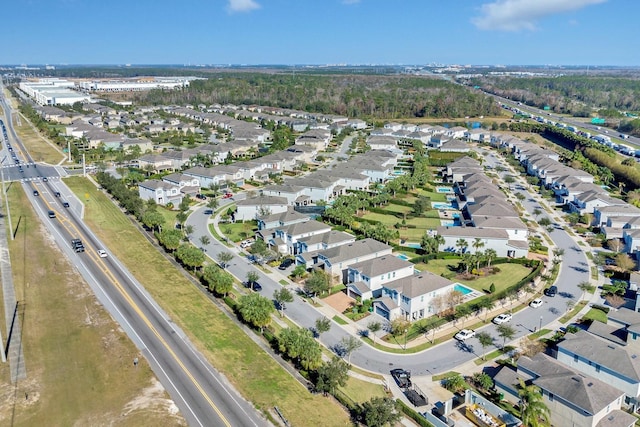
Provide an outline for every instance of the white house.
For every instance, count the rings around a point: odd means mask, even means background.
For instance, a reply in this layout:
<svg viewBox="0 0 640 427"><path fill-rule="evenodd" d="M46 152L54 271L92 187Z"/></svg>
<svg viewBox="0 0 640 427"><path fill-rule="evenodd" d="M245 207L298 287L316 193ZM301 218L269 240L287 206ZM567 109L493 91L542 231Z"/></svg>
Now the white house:
<svg viewBox="0 0 640 427"><path fill-rule="evenodd" d="M330 232L332 228L328 225L315 220L307 221L296 223L280 228L274 229L274 238L268 243L271 245L276 247L280 253L287 253L290 255L296 255L298 252L298 247L297 243L299 239L310 237Z"/></svg>
<svg viewBox="0 0 640 427"><path fill-rule="evenodd" d="M236 202L237 210L234 219L244 221L257 219L257 217L272 214L277 214L285 212L288 210L287 198L272 196L261 195L249 198L242 200Z"/></svg>
<svg viewBox="0 0 640 427"><path fill-rule="evenodd" d="M170 184L170 183L158 180L148 180L138 184L139 195L142 200L154 200L156 204L166 206L169 202L176 206L179 205L183 198L183 194L178 186Z"/></svg>
<svg viewBox="0 0 640 427"><path fill-rule="evenodd" d="M399 258L393 255L384 256L365 261L360 262L350 265L347 270L347 294L353 298L361 296L362 300L380 297L382 292L382 286L394 280L410 276L414 274L414 265L410 262Z"/></svg>
<svg viewBox="0 0 640 427"><path fill-rule="evenodd" d="M445 307L441 303L446 294L457 289L460 285L432 273L425 271L417 275L411 275L382 284L382 296L373 302L374 312L388 320L392 320L396 318L402 318L406 320L414 321L431 316L442 311Z"/></svg>

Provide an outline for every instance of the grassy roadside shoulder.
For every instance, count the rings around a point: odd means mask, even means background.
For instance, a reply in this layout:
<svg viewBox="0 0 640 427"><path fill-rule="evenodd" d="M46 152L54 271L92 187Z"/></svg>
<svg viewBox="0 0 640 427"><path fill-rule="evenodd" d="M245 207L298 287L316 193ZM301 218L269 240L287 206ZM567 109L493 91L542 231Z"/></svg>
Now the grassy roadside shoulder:
<svg viewBox="0 0 640 427"><path fill-rule="evenodd" d="M99 237L145 287L156 300L180 326L214 366L226 375L238 390L260 410L267 411L276 405L293 425L346 425L350 423L347 413L336 403L319 395L312 395L276 362L262 350L200 292L152 246L110 200L86 179L75 177L64 180L71 189L84 200L84 193L89 193L89 200L85 205L85 221Z"/></svg>
<svg viewBox="0 0 640 427"><path fill-rule="evenodd" d="M141 362L136 368L131 361L140 354L133 344L98 302L87 284L57 247L35 214L20 185L12 185L8 191L14 225L19 224L15 240L9 242L15 292L21 308L18 312L21 320L23 345L27 378L15 384L10 383L9 363L0 364L0 425L24 426L45 425L57 426L70 425L107 425L152 427L157 425L182 426L187 424L181 416L172 413L175 407L147 364Z"/></svg>

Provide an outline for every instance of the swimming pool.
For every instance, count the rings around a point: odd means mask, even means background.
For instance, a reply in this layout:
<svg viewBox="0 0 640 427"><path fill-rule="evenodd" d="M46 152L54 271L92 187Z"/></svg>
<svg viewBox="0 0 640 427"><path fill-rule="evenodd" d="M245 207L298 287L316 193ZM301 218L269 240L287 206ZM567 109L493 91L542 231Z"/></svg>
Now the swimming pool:
<svg viewBox="0 0 640 427"><path fill-rule="evenodd" d="M407 261L409 260L409 257L403 254L399 254L398 253L397 258Z"/></svg>
<svg viewBox="0 0 640 427"><path fill-rule="evenodd" d="M452 193L455 191L450 187L436 187L436 191L439 193Z"/></svg>
<svg viewBox="0 0 640 427"><path fill-rule="evenodd" d="M460 292L464 295L467 295L473 292L473 290L467 287L460 284L455 284L454 286L454 290Z"/></svg>
<svg viewBox="0 0 640 427"><path fill-rule="evenodd" d="M421 249L421 245L418 243L410 243L406 244L406 246L412 248L417 249Z"/></svg>
<svg viewBox="0 0 640 427"><path fill-rule="evenodd" d="M456 225L454 220L440 220L441 226L445 226L447 227L454 226Z"/></svg>
<svg viewBox="0 0 640 427"><path fill-rule="evenodd" d="M434 209L438 209L453 210L455 209L453 205L449 203L439 202L432 202L432 206Z"/></svg>

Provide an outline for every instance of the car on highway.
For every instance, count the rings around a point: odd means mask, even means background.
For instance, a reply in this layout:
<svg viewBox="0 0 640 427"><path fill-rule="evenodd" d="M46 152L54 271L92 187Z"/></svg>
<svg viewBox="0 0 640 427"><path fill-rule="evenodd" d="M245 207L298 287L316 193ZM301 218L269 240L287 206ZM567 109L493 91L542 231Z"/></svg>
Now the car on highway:
<svg viewBox="0 0 640 427"><path fill-rule="evenodd" d="M530 302L529 306L533 308L537 308L543 305L543 300L539 298L536 298Z"/></svg>
<svg viewBox="0 0 640 427"><path fill-rule="evenodd" d="M55 192L55 196L59 198L60 196L61 198L61 193L57 191Z"/></svg>
<svg viewBox="0 0 640 427"><path fill-rule="evenodd" d="M43 183L44 182L47 182L48 180L48 179L46 176L42 178Z"/></svg>
<svg viewBox="0 0 640 427"><path fill-rule="evenodd" d="M502 313L494 318L492 321L496 324L502 324L511 321L512 317L512 315L508 313Z"/></svg>
<svg viewBox="0 0 640 427"><path fill-rule="evenodd" d="M106 258L108 255L106 251L102 249L99 249L97 252L100 257L102 258Z"/></svg>
<svg viewBox="0 0 640 427"><path fill-rule="evenodd" d="M48 217L51 218L56 218L56 215L54 211L52 210L48 210Z"/></svg>
<svg viewBox="0 0 640 427"><path fill-rule="evenodd" d="M288 258L284 260L283 260L279 266L278 269L281 270L285 270L289 267L294 264L295 261L293 259L289 258Z"/></svg>
<svg viewBox="0 0 640 427"><path fill-rule="evenodd" d="M39 194L38 190L34 190L33 193L34 196L39 196Z"/></svg>
<svg viewBox="0 0 640 427"><path fill-rule="evenodd" d="M476 332L473 330L467 329L463 329L454 335L455 339L459 341L464 341L468 339L472 338L476 336Z"/></svg>
<svg viewBox="0 0 640 427"><path fill-rule="evenodd" d="M70 206L69 202L64 201L62 204L63 207L65 208L69 208Z"/></svg>
<svg viewBox="0 0 640 427"><path fill-rule="evenodd" d="M77 253L80 252L84 252L85 250L85 248L81 240L76 238L75 238L71 240L72 247Z"/></svg>
<svg viewBox="0 0 640 427"><path fill-rule="evenodd" d="M410 371L407 371L403 369L397 368L390 371L392 376L400 388L409 388L412 384L411 379L411 375Z"/></svg>

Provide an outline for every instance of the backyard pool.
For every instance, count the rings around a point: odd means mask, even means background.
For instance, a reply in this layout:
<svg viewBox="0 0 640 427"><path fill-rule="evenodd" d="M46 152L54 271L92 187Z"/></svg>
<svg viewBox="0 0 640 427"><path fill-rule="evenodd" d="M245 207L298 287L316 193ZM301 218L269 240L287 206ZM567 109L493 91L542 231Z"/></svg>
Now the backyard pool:
<svg viewBox="0 0 640 427"><path fill-rule="evenodd" d="M460 292L464 295L465 295L469 294L473 292L473 290L467 287L460 284L455 284L454 286L454 290Z"/></svg>
<svg viewBox="0 0 640 427"><path fill-rule="evenodd" d="M398 253L397 258L407 261L409 260L409 257L403 254L399 254Z"/></svg>
<svg viewBox="0 0 640 427"><path fill-rule="evenodd" d="M417 249L421 249L421 245L418 243L410 243L406 244L406 246L412 248Z"/></svg>
<svg viewBox="0 0 640 427"><path fill-rule="evenodd" d="M434 209L443 210L454 210L455 208L451 203L437 202L432 202L432 206Z"/></svg>
<svg viewBox="0 0 640 427"><path fill-rule="evenodd" d="M454 192L452 188L450 187L436 187L436 191L439 193L452 193Z"/></svg>

